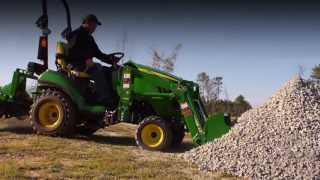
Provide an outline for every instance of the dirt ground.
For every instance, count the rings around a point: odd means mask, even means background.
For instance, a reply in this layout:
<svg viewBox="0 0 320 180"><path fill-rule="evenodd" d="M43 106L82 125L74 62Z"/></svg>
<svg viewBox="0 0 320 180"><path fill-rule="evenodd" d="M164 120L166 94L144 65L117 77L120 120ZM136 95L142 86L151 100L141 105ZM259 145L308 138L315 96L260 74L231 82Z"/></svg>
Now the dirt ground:
<svg viewBox="0 0 320 180"><path fill-rule="evenodd" d="M128 124L120 124L99 131L93 136L89 138L79 137L68 139L40 136L34 134L26 121L21 121L14 119L0 119L0 179L233 179L229 175L218 173L209 173L200 171L195 165L186 162L178 158L177 155L192 148L190 137L186 137L180 148L173 149L166 153L160 152L153 152L142 150L136 146L134 138L135 126Z"/></svg>

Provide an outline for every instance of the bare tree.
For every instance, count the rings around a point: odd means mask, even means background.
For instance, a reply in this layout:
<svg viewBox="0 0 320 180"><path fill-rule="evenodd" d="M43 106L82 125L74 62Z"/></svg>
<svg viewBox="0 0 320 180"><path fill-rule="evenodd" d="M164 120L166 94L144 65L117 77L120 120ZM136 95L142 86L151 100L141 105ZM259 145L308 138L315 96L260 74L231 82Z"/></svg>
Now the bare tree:
<svg viewBox="0 0 320 180"><path fill-rule="evenodd" d="M198 83L200 87L200 91L201 95L205 102L205 103L209 103L209 102L218 100L220 97L221 92L223 88L222 87L222 82L223 78L221 77L216 77L210 78L210 77L207 73L203 72L202 72L198 74L197 79L197 83Z"/></svg>
<svg viewBox="0 0 320 180"><path fill-rule="evenodd" d="M225 100L229 101L230 99L227 87L225 85L224 88L224 92Z"/></svg>
<svg viewBox="0 0 320 180"><path fill-rule="evenodd" d="M128 41L127 32L125 28L123 32L122 46L121 49L122 47L122 51L126 56L127 52L127 47ZM122 65L124 62L124 58L122 58L121 63Z"/></svg>
<svg viewBox="0 0 320 180"><path fill-rule="evenodd" d="M207 91L207 85L209 80L209 76L206 74L208 73L202 72L198 74L197 78L197 82L199 85L200 89L200 93L205 102L208 100Z"/></svg>
<svg viewBox="0 0 320 180"><path fill-rule="evenodd" d="M129 58L129 53L128 42L129 44L127 29L124 27L123 29L121 38L116 41L116 49L117 49L124 53L125 57L126 58L122 58L120 63L123 64L125 59L131 58L130 56Z"/></svg>
<svg viewBox="0 0 320 180"><path fill-rule="evenodd" d="M220 95L222 90L222 86L223 82L222 83L223 78L221 77L214 77L212 80L214 84L215 90L215 95L216 97L214 98L219 99L220 97Z"/></svg>
<svg viewBox="0 0 320 180"><path fill-rule="evenodd" d="M159 53L158 51L154 50L153 51L153 64L152 65L154 68L161 69L162 57Z"/></svg>
<svg viewBox="0 0 320 180"><path fill-rule="evenodd" d="M167 57L166 58L164 54L159 52L159 51L153 49L153 61L152 66L155 68L160 69L167 72L171 73L174 72L175 66L177 60L178 54L181 48L182 48L182 44L178 44L174 49L171 54L171 55Z"/></svg>
<svg viewBox="0 0 320 180"><path fill-rule="evenodd" d="M298 74L301 78L302 76L303 78L305 71L304 65L303 67L300 63L298 66Z"/></svg>

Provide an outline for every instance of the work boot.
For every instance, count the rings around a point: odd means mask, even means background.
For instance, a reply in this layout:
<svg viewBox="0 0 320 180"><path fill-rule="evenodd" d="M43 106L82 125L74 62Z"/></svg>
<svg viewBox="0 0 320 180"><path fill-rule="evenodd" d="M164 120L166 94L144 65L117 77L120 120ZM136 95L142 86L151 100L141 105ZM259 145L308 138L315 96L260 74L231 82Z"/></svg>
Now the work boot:
<svg viewBox="0 0 320 180"><path fill-rule="evenodd" d="M108 111L108 109L105 113L105 115L103 119L103 123L105 127L108 126L110 126L116 123L117 122L116 119L117 121L116 115L116 111Z"/></svg>

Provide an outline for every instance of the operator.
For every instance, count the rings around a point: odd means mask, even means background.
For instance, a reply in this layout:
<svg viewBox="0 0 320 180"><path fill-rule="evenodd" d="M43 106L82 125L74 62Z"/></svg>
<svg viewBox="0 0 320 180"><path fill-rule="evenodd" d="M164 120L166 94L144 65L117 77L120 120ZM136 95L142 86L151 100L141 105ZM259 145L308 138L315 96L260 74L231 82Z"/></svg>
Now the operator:
<svg viewBox="0 0 320 180"><path fill-rule="evenodd" d="M72 32L67 36L68 44L67 46L68 50L68 56L67 60L68 64L71 64L73 69L84 72L88 73L95 82L98 102L103 104L107 106L112 102L112 84L111 69L93 61L93 58L96 58L102 61L111 65L116 66L120 59L118 57L106 54L102 52L97 45L92 35L95 31L97 27L101 24L96 16L91 14L83 18L83 22L81 26L77 29Z"/></svg>

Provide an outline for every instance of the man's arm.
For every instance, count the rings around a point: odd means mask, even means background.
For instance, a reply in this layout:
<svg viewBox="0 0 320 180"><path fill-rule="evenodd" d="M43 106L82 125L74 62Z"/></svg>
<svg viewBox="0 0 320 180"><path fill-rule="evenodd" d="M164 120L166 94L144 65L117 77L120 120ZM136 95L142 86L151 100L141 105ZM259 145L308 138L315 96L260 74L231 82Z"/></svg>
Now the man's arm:
<svg viewBox="0 0 320 180"><path fill-rule="evenodd" d="M92 55L103 62L107 63L111 65L115 64L113 63L118 63L112 58L113 57L109 55L102 52L97 45L94 39L93 40L93 52L95 53Z"/></svg>

